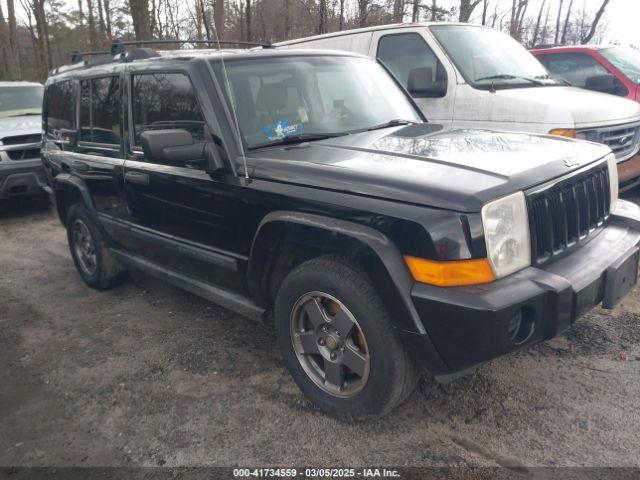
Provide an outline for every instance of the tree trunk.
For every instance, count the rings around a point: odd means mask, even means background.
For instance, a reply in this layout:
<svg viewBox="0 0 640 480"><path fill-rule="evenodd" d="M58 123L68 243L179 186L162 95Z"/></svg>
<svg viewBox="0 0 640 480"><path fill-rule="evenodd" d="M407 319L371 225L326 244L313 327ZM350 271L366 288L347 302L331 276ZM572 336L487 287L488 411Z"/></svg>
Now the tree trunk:
<svg viewBox="0 0 640 480"><path fill-rule="evenodd" d="M98 45L97 32L95 24L95 19L93 11L93 5L92 0L87 0L87 7L88 25L89 41L91 50L98 50Z"/></svg>
<svg viewBox="0 0 640 480"><path fill-rule="evenodd" d="M603 2L596 14L593 22L591 26L589 31L586 36L582 38L581 43L586 44L590 42L596 33L597 27L606 8L610 0L603 0Z"/></svg>
<svg viewBox="0 0 640 480"><path fill-rule="evenodd" d="M429 20L433 22L436 21L437 11L438 7L437 4L437 0L432 0L431 15Z"/></svg>
<svg viewBox="0 0 640 480"><path fill-rule="evenodd" d="M245 13L246 33L247 41L251 41L252 39L252 20L251 15L252 17L251 6L251 0L245 0Z"/></svg>
<svg viewBox="0 0 640 480"><path fill-rule="evenodd" d="M573 2L573 0L570 0L563 29L562 34L561 41L562 45L566 43L566 38L569 24L572 10Z"/></svg>
<svg viewBox="0 0 640 480"><path fill-rule="evenodd" d="M531 48L535 47L536 43L537 43L538 35L540 31L541 22L546 0L542 0L542 2L537 18L533 33L532 38L530 45Z"/></svg>
<svg viewBox="0 0 640 480"><path fill-rule="evenodd" d="M474 10L479 4L483 0L460 0L460 4L459 19L460 22L468 22Z"/></svg>
<svg viewBox="0 0 640 480"><path fill-rule="evenodd" d="M488 0L483 0L483 4L482 19L481 24L484 26L486 26L487 18L488 7L489 3Z"/></svg>
<svg viewBox="0 0 640 480"><path fill-rule="evenodd" d="M214 8L213 12L214 16L214 23L219 40L225 39L225 7L224 0L214 0Z"/></svg>
<svg viewBox="0 0 640 480"><path fill-rule="evenodd" d="M17 80L21 78L21 70L19 52L17 38L17 31L15 11L14 0L7 0L8 26L5 20L4 15L0 6L0 38L2 41L2 49L5 61L5 71L8 79L13 80Z"/></svg>
<svg viewBox="0 0 640 480"><path fill-rule="evenodd" d="M560 37L561 16L564 0L559 0L559 6L558 13L556 21L556 27L554 40L554 44L558 44Z"/></svg>
<svg viewBox="0 0 640 480"><path fill-rule="evenodd" d="M110 5L110 0L103 0L105 17L106 27L106 33L109 40L110 41L113 39L112 34L112 28L111 19L112 17Z"/></svg>
<svg viewBox="0 0 640 480"><path fill-rule="evenodd" d="M98 2L98 7L100 35L99 43L101 46L103 42L106 35L106 28L103 11L103 1L101 0L97 0Z"/></svg>
<svg viewBox="0 0 640 480"><path fill-rule="evenodd" d="M394 0L392 18L394 23L398 23L402 22L404 14L404 0Z"/></svg>
<svg viewBox="0 0 640 480"><path fill-rule="evenodd" d="M358 0L358 23L360 27L367 27L367 20L369 4L369 0Z"/></svg>
<svg viewBox="0 0 640 480"><path fill-rule="evenodd" d="M413 0L412 5L412 22L418 22L419 20L419 16L420 0Z"/></svg>
<svg viewBox="0 0 640 480"><path fill-rule="evenodd" d="M344 27L344 16L345 4L345 0L340 0L340 7L339 26L339 30L342 31ZM415 0L413 1L417 1L419 0Z"/></svg>
<svg viewBox="0 0 640 480"><path fill-rule="evenodd" d="M319 0L318 11L319 9L318 15L319 21L318 19L318 24L317 33L322 34L326 33L326 17L327 9L326 0Z"/></svg>
<svg viewBox="0 0 640 480"><path fill-rule="evenodd" d="M149 8L149 4L148 0L128 0L130 12L133 23L135 35L137 40L148 40L152 39L150 24Z"/></svg>

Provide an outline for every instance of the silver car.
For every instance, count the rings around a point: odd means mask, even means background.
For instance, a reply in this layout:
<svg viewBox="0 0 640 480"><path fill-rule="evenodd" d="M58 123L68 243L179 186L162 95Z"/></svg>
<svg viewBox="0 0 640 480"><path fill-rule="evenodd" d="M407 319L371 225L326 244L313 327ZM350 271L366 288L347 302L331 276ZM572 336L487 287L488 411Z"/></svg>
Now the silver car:
<svg viewBox="0 0 640 480"><path fill-rule="evenodd" d="M39 83L25 82L0 82L0 200L15 196L45 193L42 188L45 183L43 168L40 158L40 152L42 121L43 86Z"/></svg>

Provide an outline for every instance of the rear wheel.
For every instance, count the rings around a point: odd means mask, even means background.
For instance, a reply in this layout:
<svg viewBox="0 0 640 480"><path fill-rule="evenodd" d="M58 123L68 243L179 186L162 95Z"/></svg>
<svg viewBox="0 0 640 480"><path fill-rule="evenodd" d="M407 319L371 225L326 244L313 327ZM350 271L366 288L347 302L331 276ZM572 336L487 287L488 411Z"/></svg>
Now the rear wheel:
<svg viewBox="0 0 640 480"><path fill-rule="evenodd" d="M418 376L415 366L408 357L379 297L365 275L339 256L325 256L304 263L293 270L283 281L276 299L275 318L279 344L285 365L302 391L322 410L343 419L358 419L383 415L404 400L414 389Z"/></svg>
<svg viewBox="0 0 640 480"><path fill-rule="evenodd" d="M114 257L113 253L107 247L102 237L83 206L75 203L68 211L66 224L69 247L77 270L84 282L93 288L100 289L107 289L121 282L126 274L126 267Z"/></svg>

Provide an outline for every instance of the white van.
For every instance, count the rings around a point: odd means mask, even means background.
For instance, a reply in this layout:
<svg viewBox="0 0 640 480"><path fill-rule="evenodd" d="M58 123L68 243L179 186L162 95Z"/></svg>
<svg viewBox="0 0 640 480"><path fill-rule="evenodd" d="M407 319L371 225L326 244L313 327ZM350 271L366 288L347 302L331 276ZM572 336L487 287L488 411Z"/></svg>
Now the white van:
<svg viewBox="0 0 640 480"><path fill-rule="evenodd" d="M449 127L517 131L562 135L607 144L616 154L623 186L629 188L640 182L640 104L627 99L571 87L551 77L539 61L510 36L494 29L463 23L411 23L379 26L320 35L274 44L279 48L311 48L345 50L378 57L412 95L429 120Z"/></svg>

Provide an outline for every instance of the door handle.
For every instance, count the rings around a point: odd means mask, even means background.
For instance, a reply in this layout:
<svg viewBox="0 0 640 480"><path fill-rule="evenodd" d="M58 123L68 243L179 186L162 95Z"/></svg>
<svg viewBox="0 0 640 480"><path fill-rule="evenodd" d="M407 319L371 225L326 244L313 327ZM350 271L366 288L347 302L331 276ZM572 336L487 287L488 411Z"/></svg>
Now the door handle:
<svg viewBox="0 0 640 480"><path fill-rule="evenodd" d="M90 167L89 166L88 164L82 161L77 161L77 160L72 162L72 164L75 170L79 172L84 172L88 171Z"/></svg>
<svg viewBox="0 0 640 480"><path fill-rule="evenodd" d="M125 179L130 182L142 185L149 185L150 178L148 174L137 172L131 171L125 173Z"/></svg>

